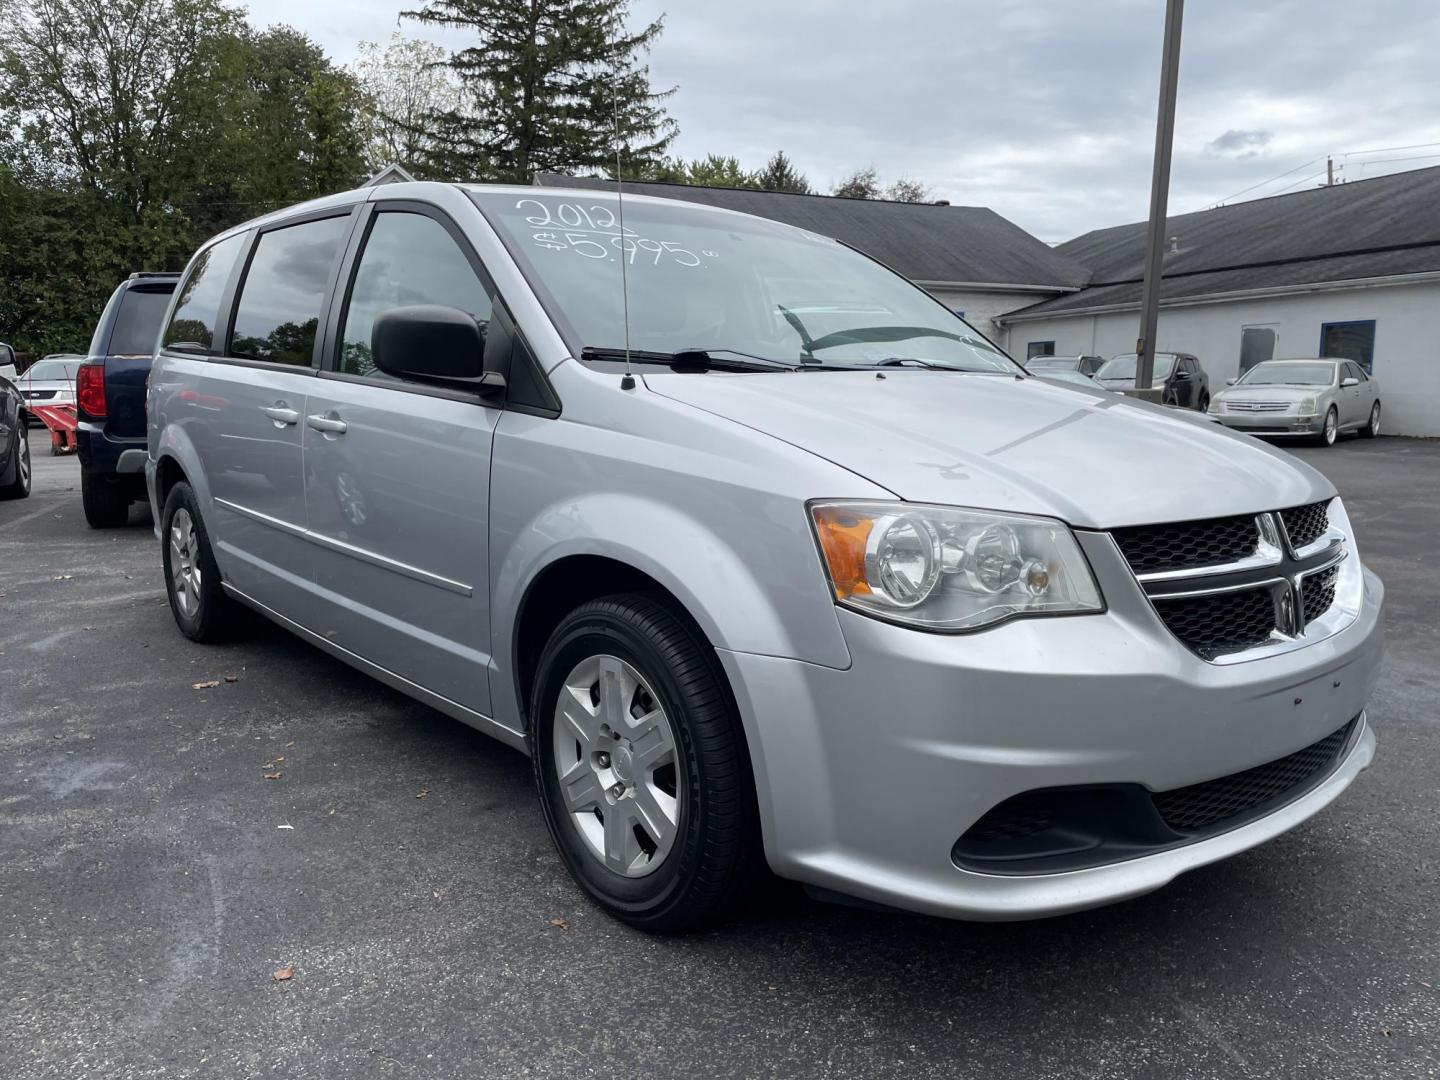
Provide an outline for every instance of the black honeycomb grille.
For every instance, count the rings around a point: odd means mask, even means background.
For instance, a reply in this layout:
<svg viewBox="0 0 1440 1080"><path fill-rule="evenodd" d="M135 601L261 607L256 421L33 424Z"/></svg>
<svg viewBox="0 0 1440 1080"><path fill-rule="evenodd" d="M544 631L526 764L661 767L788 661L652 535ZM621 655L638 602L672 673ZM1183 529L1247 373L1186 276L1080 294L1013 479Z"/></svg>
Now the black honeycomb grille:
<svg viewBox="0 0 1440 1080"><path fill-rule="evenodd" d="M1329 527L1328 500L1280 511L1280 513L1291 542L1295 548L1302 548L1314 542L1324 534Z"/></svg>
<svg viewBox="0 0 1440 1080"><path fill-rule="evenodd" d="M1299 794L1298 789L1333 764L1348 740L1354 720L1334 733L1290 755L1239 773L1182 788L1151 794L1154 805L1167 825L1179 832L1193 832L1206 829L1291 793Z"/></svg>
<svg viewBox="0 0 1440 1080"><path fill-rule="evenodd" d="M1268 588L1251 589L1170 600L1156 599L1156 609L1168 628L1203 659L1212 660L1221 655L1257 646L1266 642L1275 628L1274 603Z"/></svg>
<svg viewBox="0 0 1440 1080"><path fill-rule="evenodd" d="M1336 584L1339 569L1338 565L1319 573L1310 575L1302 579L1302 598L1304 617L1307 624L1326 613L1334 603Z"/></svg>
<svg viewBox="0 0 1440 1080"><path fill-rule="evenodd" d="M1196 568L1234 562L1255 553L1259 540L1254 516L1243 516L1115 529L1112 534L1135 573L1140 574Z"/></svg>
<svg viewBox="0 0 1440 1080"><path fill-rule="evenodd" d="M1033 794L1024 794L1011 798L992 808L965 833L965 839L973 841L990 842L1022 839L1036 834L1048 828L1053 820L1053 802Z"/></svg>

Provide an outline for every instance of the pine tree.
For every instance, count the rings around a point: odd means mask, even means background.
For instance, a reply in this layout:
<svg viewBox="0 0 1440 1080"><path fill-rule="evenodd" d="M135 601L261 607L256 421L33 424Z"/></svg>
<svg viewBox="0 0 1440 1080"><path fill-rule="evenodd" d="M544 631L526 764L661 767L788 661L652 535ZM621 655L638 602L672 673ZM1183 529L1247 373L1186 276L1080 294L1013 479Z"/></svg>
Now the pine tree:
<svg viewBox="0 0 1440 1080"><path fill-rule="evenodd" d="M675 136L676 126L661 104L674 90L653 91L642 55L663 29L663 17L632 34L627 27L629 0L431 0L424 8L401 15L429 25L474 32L478 43L453 53L446 62L469 95L464 106L437 112L431 117L430 129L435 142L427 173L465 180L486 179L529 182L538 171L579 172L613 167L616 144L616 108L627 165L659 159Z"/></svg>
<svg viewBox="0 0 1440 1080"><path fill-rule="evenodd" d="M786 154L782 150L776 152L763 169L757 174L756 179L760 186L766 190L804 194L811 194L812 190L806 177L795 168Z"/></svg>

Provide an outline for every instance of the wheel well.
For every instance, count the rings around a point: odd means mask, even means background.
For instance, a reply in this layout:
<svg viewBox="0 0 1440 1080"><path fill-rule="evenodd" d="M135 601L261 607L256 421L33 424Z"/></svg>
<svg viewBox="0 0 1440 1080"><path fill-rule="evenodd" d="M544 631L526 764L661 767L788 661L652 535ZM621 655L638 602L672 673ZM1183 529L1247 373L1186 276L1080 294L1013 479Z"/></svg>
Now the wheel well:
<svg viewBox="0 0 1440 1080"><path fill-rule="evenodd" d="M180 465L173 457L165 456L160 459L156 467L156 486L158 509L162 511L170 491L177 482L187 479Z"/></svg>
<svg viewBox="0 0 1440 1080"><path fill-rule="evenodd" d="M706 636L678 598L657 580L625 563L605 557L576 555L564 558L545 568L530 585L522 600L517 618L514 646L516 689L523 719L528 728L533 684L540 656L552 632L566 614L588 601L612 594L630 592L642 593L663 601L704 641Z"/></svg>

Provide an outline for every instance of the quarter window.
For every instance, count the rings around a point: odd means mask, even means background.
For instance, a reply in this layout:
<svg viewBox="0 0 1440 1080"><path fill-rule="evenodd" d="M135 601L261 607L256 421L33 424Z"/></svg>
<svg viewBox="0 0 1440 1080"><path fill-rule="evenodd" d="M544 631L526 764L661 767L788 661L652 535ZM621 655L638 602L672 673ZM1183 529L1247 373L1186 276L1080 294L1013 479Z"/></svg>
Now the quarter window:
<svg viewBox="0 0 1440 1080"><path fill-rule="evenodd" d="M239 358L306 367L312 363L316 334L324 301L349 220L348 215L321 219L268 231L260 236L238 299L229 354Z"/></svg>
<svg viewBox="0 0 1440 1080"><path fill-rule="evenodd" d="M492 299L462 250L440 222L424 214L388 210L377 214L357 264L342 333L340 370L352 375L388 379L374 364L371 340L374 321L381 313L394 308L419 304L448 306L467 312L485 326L491 317Z"/></svg>
<svg viewBox="0 0 1440 1080"><path fill-rule="evenodd" d="M244 242L244 233L221 241L201 251L180 290L173 315L164 336L162 345L213 354L217 318L221 299Z"/></svg>

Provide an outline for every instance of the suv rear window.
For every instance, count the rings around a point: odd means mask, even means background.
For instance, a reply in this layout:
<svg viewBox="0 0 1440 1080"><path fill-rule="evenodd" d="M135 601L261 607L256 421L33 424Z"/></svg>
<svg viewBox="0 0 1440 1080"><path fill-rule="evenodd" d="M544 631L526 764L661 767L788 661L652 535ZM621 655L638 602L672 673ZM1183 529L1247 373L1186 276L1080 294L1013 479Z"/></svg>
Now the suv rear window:
<svg viewBox="0 0 1440 1080"><path fill-rule="evenodd" d="M237 234L201 251L181 288L174 315L164 335L163 344L167 346L188 346L197 351L213 352L214 339L219 305L232 270L243 245L245 234Z"/></svg>
<svg viewBox="0 0 1440 1080"><path fill-rule="evenodd" d="M154 351L157 336L171 297L173 285L161 287L149 286L128 288L121 298L107 352L112 355L148 355Z"/></svg>
<svg viewBox="0 0 1440 1080"><path fill-rule="evenodd" d="M237 303L229 354L246 359L302 366L311 365L319 316L349 222L349 213L272 230L261 235L244 280Z"/></svg>

